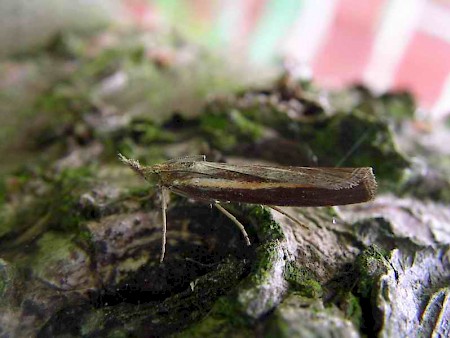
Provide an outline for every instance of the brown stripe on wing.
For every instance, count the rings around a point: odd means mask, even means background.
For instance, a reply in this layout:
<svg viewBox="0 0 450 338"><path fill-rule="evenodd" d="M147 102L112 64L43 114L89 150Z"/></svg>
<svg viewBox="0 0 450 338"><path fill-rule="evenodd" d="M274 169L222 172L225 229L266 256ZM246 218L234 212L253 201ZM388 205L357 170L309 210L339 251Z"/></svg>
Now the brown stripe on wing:
<svg viewBox="0 0 450 338"><path fill-rule="evenodd" d="M312 187L302 188L277 188L247 189L237 188L233 189L224 187L222 188L205 187L190 185L182 185L174 187L174 191L191 198L202 200L212 200L237 202L283 206L326 206L350 204L364 202L373 198L373 191L364 183L348 188L336 190Z"/></svg>

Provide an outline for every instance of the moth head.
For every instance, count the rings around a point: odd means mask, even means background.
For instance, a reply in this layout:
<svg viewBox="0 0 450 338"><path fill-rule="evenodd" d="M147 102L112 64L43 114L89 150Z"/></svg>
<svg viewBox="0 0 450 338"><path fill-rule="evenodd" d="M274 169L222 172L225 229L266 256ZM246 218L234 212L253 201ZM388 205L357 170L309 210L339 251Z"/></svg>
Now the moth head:
<svg viewBox="0 0 450 338"><path fill-rule="evenodd" d="M127 165L146 180L152 182L156 180L158 180L156 176L160 173L159 172L158 166L142 166L139 162L138 160L130 159L126 158L126 157L119 153L118 155L120 160Z"/></svg>

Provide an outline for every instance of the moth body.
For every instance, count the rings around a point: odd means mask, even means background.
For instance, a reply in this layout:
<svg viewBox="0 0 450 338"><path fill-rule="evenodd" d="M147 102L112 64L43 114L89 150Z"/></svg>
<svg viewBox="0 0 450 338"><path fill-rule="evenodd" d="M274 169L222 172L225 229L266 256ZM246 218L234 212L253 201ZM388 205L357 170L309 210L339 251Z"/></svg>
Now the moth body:
<svg viewBox="0 0 450 338"><path fill-rule="evenodd" d="M203 161L203 162L172 163L156 166L154 173L159 176L161 185L174 192L197 200L225 201L282 206L326 206L350 204L364 202L373 198L376 190L376 184L372 169L368 167L354 168L323 168L301 167L283 167L235 165Z"/></svg>
<svg viewBox="0 0 450 338"><path fill-rule="evenodd" d="M236 165L223 163L207 162L203 156L174 160L151 166L141 166L138 161L126 158L119 154L120 159L147 180L152 182L156 180L161 187L162 191L163 237L161 257L161 263L164 257L166 236L166 199L165 194L167 190L191 198L207 202L212 204L238 226L246 241L247 245L251 244L243 225L236 218L220 205L220 202L239 202L266 205L292 219L292 218L276 206L326 206L341 205L365 202L372 199L375 195L377 186L371 167L347 168L296 167L286 167L255 165ZM294 222L301 223L293 219Z"/></svg>

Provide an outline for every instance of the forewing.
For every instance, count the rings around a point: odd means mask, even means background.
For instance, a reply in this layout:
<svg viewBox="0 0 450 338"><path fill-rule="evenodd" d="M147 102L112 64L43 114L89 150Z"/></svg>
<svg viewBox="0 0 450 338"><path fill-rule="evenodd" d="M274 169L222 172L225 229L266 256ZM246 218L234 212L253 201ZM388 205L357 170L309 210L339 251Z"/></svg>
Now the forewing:
<svg viewBox="0 0 450 338"><path fill-rule="evenodd" d="M250 166L246 165L237 165L209 162L197 162L195 167L196 171L207 173L215 170L223 173L227 172L236 176L240 175L248 180L266 182L277 182L290 183L301 186L323 188L332 190L336 190L350 188L358 184L363 180L369 179L373 180L373 175L371 169L366 167L360 168L326 168L304 167L282 167L254 165Z"/></svg>

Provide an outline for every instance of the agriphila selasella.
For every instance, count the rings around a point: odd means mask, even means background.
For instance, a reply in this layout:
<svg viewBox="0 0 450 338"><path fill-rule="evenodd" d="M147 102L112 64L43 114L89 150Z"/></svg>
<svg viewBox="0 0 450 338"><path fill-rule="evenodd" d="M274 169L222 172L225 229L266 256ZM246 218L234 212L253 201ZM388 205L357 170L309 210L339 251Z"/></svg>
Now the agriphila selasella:
<svg viewBox="0 0 450 338"><path fill-rule="evenodd" d="M249 237L242 223L221 205L221 202L239 202L265 205L284 215L299 225L303 226L300 222L282 210L277 206L326 206L341 205L365 202L373 198L376 191L376 182L371 167L347 168L289 167L258 165L239 165L206 161L206 157L202 155L181 158L150 166L143 166L136 160L128 159L119 153L120 160L129 166L146 180L152 181L156 179L161 189L162 203L162 244L160 262L164 260L166 243L167 223L166 213L167 205L167 194L170 192L212 204L238 227L244 238L247 245L251 245Z"/></svg>

